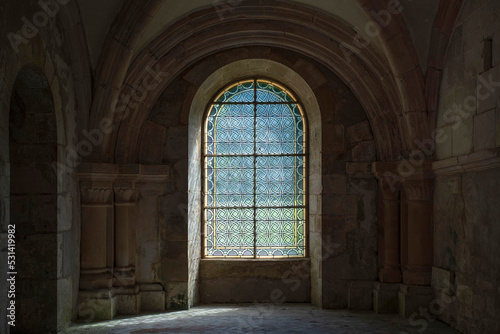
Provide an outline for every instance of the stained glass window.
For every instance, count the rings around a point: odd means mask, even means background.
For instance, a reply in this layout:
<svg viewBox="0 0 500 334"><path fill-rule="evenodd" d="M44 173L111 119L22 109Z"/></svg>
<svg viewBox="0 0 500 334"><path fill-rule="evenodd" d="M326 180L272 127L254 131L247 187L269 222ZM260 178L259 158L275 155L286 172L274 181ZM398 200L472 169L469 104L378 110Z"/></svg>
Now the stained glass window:
<svg viewBox="0 0 500 334"><path fill-rule="evenodd" d="M204 138L204 252L206 257L266 258L305 257L306 227L306 140L305 121L300 104L288 90L276 83L260 79L251 79L233 84L217 96L211 104L205 121Z"/></svg>

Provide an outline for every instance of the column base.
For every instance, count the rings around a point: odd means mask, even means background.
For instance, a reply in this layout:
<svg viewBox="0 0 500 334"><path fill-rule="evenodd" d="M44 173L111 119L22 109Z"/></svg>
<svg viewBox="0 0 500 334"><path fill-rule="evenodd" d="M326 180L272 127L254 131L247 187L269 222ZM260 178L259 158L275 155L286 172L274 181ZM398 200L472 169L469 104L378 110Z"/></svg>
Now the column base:
<svg viewBox="0 0 500 334"><path fill-rule="evenodd" d="M134 315L139 314L140 310L141 295L140 295L138 286L131 287L120 287L115 289L117 301L117 313L123 315Z"/></svg>
<svg viewBox="0 0 500 334"><path fill-rule="evenodd" d="M374 281L356 281L351 283L348 292L348 309L352 310L361 311L367 311L373 309L373 293Z"/></svg>
<svg viewBox="0 0 500 334"><path fill-rule="evenodd" d="M409 285L401 284L400 289L398 293L399 301L399 314L407 318L416 313L417 317L422 317L429 308L431 303L434 299L434 294L433 289L429 286L413 286Z"/></svg>
<svg viewBox="0 0 500 334"><path fill-rule="evenodd" d="M78 300L78 319L89 322L99 320L112 320L117 314L117 298L113 294L111 290L102 289L98 290L83 290L79 291Z"/></svg>
<svg viewBox="0 0 500 334"><path fill-rule="evenodd" d="M155 283L148 284L140 284L140 311L165 311L166 297L165 292L161 284L153 284Z"/></svg>
<svg viewBox="0 0 500 334"><path fill-rule="evenodd" d="M118 287L131 287L135 286L136 282L135 272L134 269L129 267L130 268L116 268L114 269L113 278L113 286Z"/></svg>
<svg viewBox="0 0 500 334"><path fill-rule="evenodd" d="M373 305L375 313L391 313L396 314L398 311L398 293L400 284L396 283L385 283L375 282L373 292Z"/></svg>

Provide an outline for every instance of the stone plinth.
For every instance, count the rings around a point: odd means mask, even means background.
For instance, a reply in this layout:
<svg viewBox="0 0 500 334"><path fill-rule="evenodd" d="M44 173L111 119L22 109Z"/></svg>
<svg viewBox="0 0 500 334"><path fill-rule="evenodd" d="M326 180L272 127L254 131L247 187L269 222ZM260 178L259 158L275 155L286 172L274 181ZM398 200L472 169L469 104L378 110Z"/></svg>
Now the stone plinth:
<svg viewBox="0 0 500 334"><path fill-rule="evenodd" d="M434 298L434 293L432 288L427 286L413 286L409 285L401 284L398 294L399 304L399 314L405 317L409 317L416 313L416 316L421 316L421 312L422 313L428 310Z"/></svg>

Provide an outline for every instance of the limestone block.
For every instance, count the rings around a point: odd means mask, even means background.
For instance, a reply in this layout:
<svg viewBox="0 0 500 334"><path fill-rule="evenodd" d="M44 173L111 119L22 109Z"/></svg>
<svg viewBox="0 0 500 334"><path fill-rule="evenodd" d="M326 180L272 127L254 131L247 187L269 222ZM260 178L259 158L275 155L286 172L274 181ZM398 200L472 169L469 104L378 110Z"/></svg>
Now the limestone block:
<svg viewBox="0 0 500 334"><path fill-rule="evenodd" d="M343 175L337 174L332 174L330 175L323 175L323 188L324 192L327 192L331 194L346 194L347 190L347 177Z"/></svg>
<svg viewBox="0 0 500 334"><path fill-rule="evenodd" d="M449 158L453 156L452 147L452 128L451 126L447 126L438 130L441 134L440 136L436 138L436 154L438 159L440 160Z"/></svg>
<svg viewBox="0 0 500 334"><path fill-rule="evenodd" d="M432 307L431 303L434 299L434 293L432 287L418 286L413 286L409 285L401 284L400 289L398 293L399 303L399 314L405 317L410 317L414 313L420 314L420 309L429 309Z"/></svg>
<svg viewBox="0 0 500 334"><path fill-rule="evenodd" d="M372 164L370 163L353 163L349 162L345 164L346 166L346 170L350 177L353 178L373 178L374 176L372 172Z"/></svg>
<svg viewBox="0 0 500 334"><path fill-rule="evenodd" d="M372 139L372 141L367 141L361 142L355 145L352 150L352 158L353 162L374 162L376 159L376 150L375 143Z"/></svg>
<svg viewBox="0 0 500 334"><path fill-rule="evenodd" d="M183 310L188 308L188 284L183 282L179 283L175 282L173 283L169 283L167 288L167 292L166 308L169 310Z"/></svg>
<svg viewBox="0 0 500 334"><path fill-rule="evenodd" d="M477 110L478 114L492 109L497 107L498 101L498 97L500 96L499 87L495 84L500 81L500 68L497 66L483 73L478 77L477 84L476 94L477 98Z"/></svg>
<svg viewBox="0 0 500 334"><path fill-rule="evenodd" d="M464 79L466 80L477 77L481 73L484 71L484 43L485 42L481 41L469 50L464 52Z"/></svg>
<svg viewBox="0 0 500 334"><path fill-rule="evenodd" d="M452 146L452 150L453 156L459 156L468 154L472 152L473 148L473 117L468 117L468 118L461 120L460 124L456 127L451 129L452 141L451 139Z"/></svg>
<svg viewBox="0 0 500 334"><path fill-rule="evenodd" d="M137 293L138 294L119 294L116 296L117 302L116 301L117 313L120 314L127 315L131 315L138 314L140 309L141 301L141 294Z"/></svg>
<svg viewBox="0 0 500 334"><path fill-rule="evenodd" d="M474 13L465 19L463 25L463 44L464 42L463 48L465 51L469 50L476 46L482 40L483 32L483 25L482 27L483 20L481 16L481 11L474 11Z"/></svg>
<svg viewBox="0 0 500 334"><path fill-rule="evenodd" d="M106 320L111 320L117 315L116 302L116 296L113 296L109 290L90 290L88 291L79 291L78 300L78 319L83 321Z"/></svg>
<svg viewBox="0 0 500 334"><path fill-rule="evenodd" d="M360 311L369 310L373 310L373 286L374 282L370 281L356 281L351 283L349 288L348 295L348 309Z"/></svg>
<svg viewBox="0 0 500 334"><path fill-rule="evenodd" d="M159 275L164 282L179 281L188 281L188 262L186 258L180 259L170 259L166 258L161 260L161 266ZM185 241L183 248L186 255L187 249L187 244Z"/></svg>
<svg viewBox="0 0 500 334"><path fill-rule="evenodd" d="M362 122L348 128L347 130L347 134L349 142L352 144L364 141L369 141L374 138L372 132L371 127L369 121L368 122L367 120Z"/></svg>
<svg viewBox="0 0 500 334"><path fill-rule="evenodd" d="M450 296L452 292L450 288L451 288L455 278L454 272L444 269L436 267L432 267L432 286L436 292L440 293L444 293Z"/></svg>
<svg viewBox="0 0 500 334"><path fill-rule="evenodd" d="M338 216L356 216L358 209L358 197L354 195L324 195L323 198L323 214L327 215Z"/></svg>
<svg viewBox="0 0 500 334"><path fill-rule="evenodd" d="M474 116L474 151L478 151L486 149L494 148L496 145L496 111L497 110L493 109L478 115Z"/></svg>
<svg viewBox="0 0 500 334"><path fill-rule="evenodd" d="M322 296L323 308L332 309L343 309L347 308L348 304L348 280L328 280L322 279Z"/></svg>
<svg viewBox="0 0 500 334"><path fill-rule="evenodd" d="M375 313L394 313L394 314L398 312L398 300L399 284L395 283L383 283L375 282L373 292L373 305Z"/></svg>
<svg viewBox="0 0 500 334"><path fill-rule="evenodd" d="M140 284L140 311L161 311L165 310L165 292L160 284Z"/></svg>
<svg viewBox="0 0 500 334"><path fill-rule="evenodd" d="M497 108L496 111L496 147L500 147L500 108Z"/></svg>
<svg viewBox="0 0 500 334"><path fill-rule="evenodd" d="M71 277L67 278L57 279L57 324L66 324L71 322L73 314L73 279Z"/></svg>
<svg viewBox="0 0 500 334"><path fill-rule="evenodd" d="M325 126L323 133L323 152L327 153L330 152L344 152L345 150L344 129L344 125L340 124L340 125L336 124L336 125L331 124Z"/></svg>

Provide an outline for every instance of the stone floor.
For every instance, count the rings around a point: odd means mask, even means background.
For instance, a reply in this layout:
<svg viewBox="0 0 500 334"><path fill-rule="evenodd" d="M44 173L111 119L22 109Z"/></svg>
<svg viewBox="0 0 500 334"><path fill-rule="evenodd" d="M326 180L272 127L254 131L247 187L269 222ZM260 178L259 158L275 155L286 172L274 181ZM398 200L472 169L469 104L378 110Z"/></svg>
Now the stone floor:
<svg viewBox="0 0 500 334"><path fill-rule="evenodd" d="M105 334L146 333L215 333L219 334L232 333L278 333L282 334L295 333L359 333L400 334L417 333L440 334L452 334L459 333L439 321L415 320L411 325L409 320L396 315L378 315L373 312L362 312L322 310L306 304L275 305L271 304L256 304L254 305L233 305L201 306L190 309L192 310L123 318L105 322L82 324L75 324L68 329L67 333Z"/></svg>

